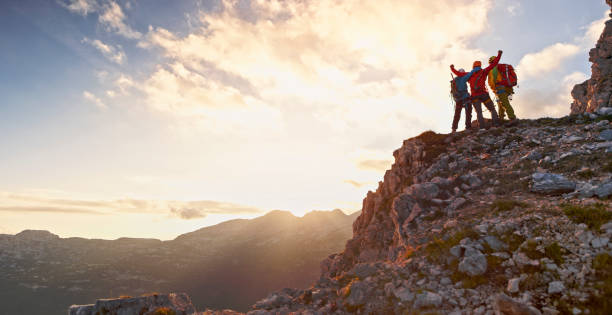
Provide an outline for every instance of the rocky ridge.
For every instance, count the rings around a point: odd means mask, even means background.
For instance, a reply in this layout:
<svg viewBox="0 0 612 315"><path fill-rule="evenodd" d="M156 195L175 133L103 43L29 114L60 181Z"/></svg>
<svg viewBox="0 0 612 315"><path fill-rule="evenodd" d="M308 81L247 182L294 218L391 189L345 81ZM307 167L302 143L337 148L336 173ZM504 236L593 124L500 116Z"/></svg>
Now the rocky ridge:
<svg viewBox="0 0 612 315"><path fill-rule="evenodd" d="M443 314L604 314L612 310L612 158L611 117L593 113L568 116L558 119L521 120L514 126L449 135L426 132L403 143L402 147L394 152L395 162L375 192L369 192L364 200L362 212L353 224L353 236L342 253L332 255L321 263L321 277L308 289L285 289L271 294L256 303L247 314L405 314L420 313ZM205 310L202 314L243 314L230 310Z"/></svg>
<svg viewBox="0 0 612 315"><path fill-rule="evenodd" d="M593 112L603 107L612 107L612 20L606 21L604 30L597 42L595 47L589 51L589 61L592 62L592 74L591 78L582 83L575 85L571 92L574 101L571 105L571 113L575 114L587 112ZM607 5L612 6L612 0L606 0Z"/></svg>

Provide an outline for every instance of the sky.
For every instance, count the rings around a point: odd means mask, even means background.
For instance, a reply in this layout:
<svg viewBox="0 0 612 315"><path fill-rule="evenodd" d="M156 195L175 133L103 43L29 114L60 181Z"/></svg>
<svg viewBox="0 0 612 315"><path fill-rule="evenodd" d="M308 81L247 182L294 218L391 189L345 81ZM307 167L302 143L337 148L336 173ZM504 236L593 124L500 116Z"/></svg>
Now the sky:
<svg viewBox="0 0 612 315"><path fill-rule="evenodd" d="M569 113L572 86L590 77L589 54L604 26L609 9L604 1L543 0L535 1L450 0L430 1L376 0L347 1L269 0L195 0L185 1L137 0L4 0L0 6L0 233L16 233L25 229L45 229L64 237L104 238L139 237L171 239L180 234L230 219L255 217L276 209L288 210L299 216L311 210L341 209L347 213L358 211L368 190L375 190L403 140L427 130L449 133L454 109L449 94L450 64L469 70L474 60L485 61L499 49L504 51L501 62L515 65L520 83L512 103L519 118L560 117Z"/></svg>

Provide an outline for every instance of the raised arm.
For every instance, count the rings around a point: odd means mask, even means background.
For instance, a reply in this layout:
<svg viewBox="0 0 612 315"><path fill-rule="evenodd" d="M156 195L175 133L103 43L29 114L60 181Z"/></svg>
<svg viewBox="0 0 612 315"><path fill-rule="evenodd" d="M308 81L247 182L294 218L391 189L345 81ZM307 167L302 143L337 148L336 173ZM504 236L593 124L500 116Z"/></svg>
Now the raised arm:
<svg viewBox="0 0 612 315"><path fill-rule="evenodd" d="M456 70L455 71L454 65L450 65L450 68L453 73L457 76L460 77L464 75L466 74L464 73L460 72Z"/></svg>
<svg viewBox="0 0 612 315"><path fill-rule="evenodd" d="M490 63L488 67L484 69L485 71L486 72L487 72L494 68L499 63L502 53L501 49L500 51L499 49L497 57L494 59L492 63Z"/></svg>

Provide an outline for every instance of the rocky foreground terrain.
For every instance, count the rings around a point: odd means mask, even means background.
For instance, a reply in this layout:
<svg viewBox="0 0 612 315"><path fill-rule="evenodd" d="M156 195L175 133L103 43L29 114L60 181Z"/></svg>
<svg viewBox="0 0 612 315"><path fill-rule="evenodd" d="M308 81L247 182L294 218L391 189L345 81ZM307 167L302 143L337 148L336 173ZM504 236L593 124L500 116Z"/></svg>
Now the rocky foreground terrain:
<svg viewBox="0 0 612 315"><path fill-rule="evenodd" d="M68 306L75 303L89 303L99 297L136 296L152 292L187 291L196 307L232 308L247 311L253 303L270 292L289 286L307 286L319 277L319 262L332 253L340 251L351 236L351 225L358 213L349 216L339 210L331 211L313 211L300 218L286 211L273 211L261 217L250 220L233 220L182 235L171 241L123 238L116 240L95 240L79 238L61 238L47 231L24 231L16 235L0 235L0 314L65 314Z"/></svg>

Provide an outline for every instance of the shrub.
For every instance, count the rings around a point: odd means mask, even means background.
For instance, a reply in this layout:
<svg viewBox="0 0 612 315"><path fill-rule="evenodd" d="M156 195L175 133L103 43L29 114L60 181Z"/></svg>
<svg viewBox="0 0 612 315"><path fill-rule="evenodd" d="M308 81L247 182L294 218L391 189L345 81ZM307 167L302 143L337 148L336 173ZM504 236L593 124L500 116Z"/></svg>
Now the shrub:
<svg viewBox="0 0 612 315"><path fill-rule="evenodd" d="M527 203L510 199L498 199L493 202L490 209L496 212L503 212L511 210L515 208L516 207L524 208L529 207Z"/></svg>
<svg viewBox="0 0 612 315"><path fill-rule="evenodd" d="M596 273L597 277L600 281L594 286L599 290L598 294L592 296L587 306L589 309L591 314L612 314L612 256L607 253L599 253L593 261L592 266Z"/></svg>
<svg viewBox="0 0 612 315"><path fill-rule="evenodd" d="M606 205L599 203L596 204L584 206L567 204L562 206L563 212L574 222L579 224L582 223L586 224L590 229L595 230L599 230L602 224L612 220L612 212L606 210Z"/></svg>
<svg viewBox="0 0 612 315"><path fill-rule="evenodd" d="M526 245L520 250L523 252L531 259L540 259L544 257L544 256L541 252L536 249L537 247L537 243L535 240L529 239L531 240L527 240Z"/></svg>
<svg viewBox="0 0 612 315"><path fill-rule="evenodd" d="M446 240L437 238L432 241L425 247L425 251L429 260L436 263L441 264L445 262L448 255L448 252L451 247L458 245L461 240L465 238L471 238L475 239L479 237L479 234L471 228L466 228L457 232L447 239Z"/></svg>
<svg viewBox="0 0 612 315"><path fill-rule="evenodd" d="M553 260L557 265L560 265L564 263L563 254L563 250L556 241L553 243L545 247L545 253L546 257Z"/></svg>

